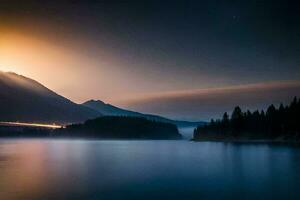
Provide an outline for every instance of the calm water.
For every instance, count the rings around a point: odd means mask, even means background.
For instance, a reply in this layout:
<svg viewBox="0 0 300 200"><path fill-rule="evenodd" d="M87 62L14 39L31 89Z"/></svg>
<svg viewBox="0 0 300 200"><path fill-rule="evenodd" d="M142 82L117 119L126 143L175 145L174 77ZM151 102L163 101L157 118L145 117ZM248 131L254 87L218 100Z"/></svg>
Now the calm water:
<svg viewBox="0 0 300 200"><path fill-rule="evenodd" d="M300 199L300 149L286 146L279 146L263 144L255 145L230 144L209 142L196 143L187 141L95 141L73 140L0 140L0 200L11 200L86 199L191 199Z"/></svg>

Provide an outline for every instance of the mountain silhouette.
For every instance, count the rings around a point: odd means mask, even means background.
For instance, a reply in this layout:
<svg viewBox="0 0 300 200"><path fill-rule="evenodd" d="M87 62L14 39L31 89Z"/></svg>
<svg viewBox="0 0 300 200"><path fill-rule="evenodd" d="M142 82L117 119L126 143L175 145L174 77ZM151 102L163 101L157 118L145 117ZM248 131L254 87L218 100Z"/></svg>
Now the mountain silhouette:
<svg viewBox="0 0 300 200"><path fill-rule="evenodd" d="M185 121L173 120L156 115L146 114L128 110L117 107L110 104L107 104L100 100L90 100L82 104L83 105L96 111L106 116L123 116L138 117L142 117L147 119L161 122L170 123L174 124L180 127L196 126L203 125L203 122L193 122Z"/></svg>
<svg viewBox="0 0 300 200"><path fill-rule="evenodd" d="M83 122L89 119L93 119L102 116L118 116L141 117L150 120L174 124L180 127L185 127L198 126L203 124L203 122L193 122L173 120L155 115L140 113L120 108L103 102L99 100L91 100L81 104L77 104L62 96L61 96L34 80L12 72L4 72L0 71L0 121L14 121L27 122L50 123L54 123L63 124Z"/></svg>
<svg viewBox="0 0 300 200"><path fill-rule="evenodd" d="M36 81L26 77L10 72L0 72L0 121L12 121L33 122L54 123L58 123L62 124L67 123L80 122L101 116L99 112L82 105L77 104L57 94Z"/></svg>

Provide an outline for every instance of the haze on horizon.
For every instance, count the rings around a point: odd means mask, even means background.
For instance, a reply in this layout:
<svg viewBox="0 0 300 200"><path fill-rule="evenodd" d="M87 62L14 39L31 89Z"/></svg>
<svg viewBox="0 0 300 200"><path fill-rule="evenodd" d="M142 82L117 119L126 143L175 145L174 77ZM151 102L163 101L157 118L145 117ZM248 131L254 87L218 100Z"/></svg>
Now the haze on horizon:
<svg viewBox="0 0 300 200"><path fill-rule="evenodd" d="M248 108L262 108L270 103L289 102L293 96L300 96L300 49L299 2L276 0L237 2L239 1L126 1L32 1L3 0L0 9L0 70L15 72L36 80L58 93L78 103L91 99L98 99L138 111L160 114L171 118L195 120L219 116L222 112L231 110L232 105L240 104Z"/></svg>

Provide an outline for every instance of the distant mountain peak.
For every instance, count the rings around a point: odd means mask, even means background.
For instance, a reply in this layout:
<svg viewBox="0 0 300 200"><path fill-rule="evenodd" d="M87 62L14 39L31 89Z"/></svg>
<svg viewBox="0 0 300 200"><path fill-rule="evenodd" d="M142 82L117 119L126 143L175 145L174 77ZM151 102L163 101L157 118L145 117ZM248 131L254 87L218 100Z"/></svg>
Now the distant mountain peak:
<svg viewBox="0 0 300 200"><path fill-rule="evenodd" d="M89 104L93 103L94 105L94 103L105 104L106 106L106 103L100 100L90 99L92 100L89 100L83 103L84 104Z"/></svg>
<svg viewBox="0 0 300 200"><path fill-rule="evenodd" d="M87 101L81 105L86 106L107 116L125 116L138 117L142 117L151 120L165 122L175 124L181 126L196 126L202 124L202 122L192 122L173 120L169 119L161 116L149 114L146 114L129 110L128 110L121 108L115 106L104 102L100 100L96 100L92 99L92 100Z"/></svg>

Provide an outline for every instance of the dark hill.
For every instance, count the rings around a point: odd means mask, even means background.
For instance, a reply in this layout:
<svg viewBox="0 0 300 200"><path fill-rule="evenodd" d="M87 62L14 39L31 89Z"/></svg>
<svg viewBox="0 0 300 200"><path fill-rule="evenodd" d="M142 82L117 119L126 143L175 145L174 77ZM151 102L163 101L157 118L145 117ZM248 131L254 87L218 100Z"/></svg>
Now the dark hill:
<svg viewBox="0 0 300 200"><path fill-rule="evenodd" d="M84 124L76 124L70 125L65 128L57 130L55 134L56 136L69 137L100 138L103 139L180 139L181 137L175 124L153 121L143 118L131 117L109 116L106 116L91 120L87 120Z"/></svg>
<svg viewBox="0 0 300 200"><path fill-rule="evenodd" d="M13 121L32 122L55 123L60 123L80 122L101 116L99 112L73 102L57 94L39 83L38 82L23 76L8 72L0 72L0 121Z"/></svg>

